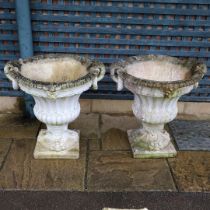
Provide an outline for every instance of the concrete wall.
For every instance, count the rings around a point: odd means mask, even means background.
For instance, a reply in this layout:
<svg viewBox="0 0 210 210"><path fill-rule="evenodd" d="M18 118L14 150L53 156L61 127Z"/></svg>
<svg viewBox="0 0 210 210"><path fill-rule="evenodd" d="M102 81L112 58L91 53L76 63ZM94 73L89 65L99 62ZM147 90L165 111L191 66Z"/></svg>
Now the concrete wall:
<svg viewBox="0 0 210 210"><path fill-rule="evenodd" d="M81 112L86 113L97 113L118 114L132 114L132 108L131 110L132 101L130 100L108 100L86 99L82 99L80 100L81 106ZM210 103L184 102L178 102L178 108L179 112L178 117L180 119L210 119ZM0 97L0 113L22 113L22 112L24 108L24 102L22 98L14 97Z"/></svg>

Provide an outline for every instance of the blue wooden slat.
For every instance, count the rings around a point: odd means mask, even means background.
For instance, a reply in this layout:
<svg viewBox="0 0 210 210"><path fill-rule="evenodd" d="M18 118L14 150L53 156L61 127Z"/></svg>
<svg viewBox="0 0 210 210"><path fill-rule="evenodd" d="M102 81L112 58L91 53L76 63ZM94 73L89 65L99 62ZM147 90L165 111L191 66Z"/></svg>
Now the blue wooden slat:
<svg viewBox="0 0 210 210"><path fill-rule="evenodd" d="M174 56L193 57L210 57L210 54L206 52L188 51L178 51L170 50L172 51L164 50L150 50L130 49L127 50L125 49L120 49L92 48L85 48L79 47L81 48L69 47L55 47L39 46L35 46L34 48L35 52L50 52L48 53L56 52L75 53L83 54L87 53L92 54L101 54L120 55L118 54L125 55L135 55L154 54L162 54Z"/></svg>
<svg viewBox="0 0 210 210"><path fill-rule="evenodd" d="M129 100L132 100L133 98L133 96L129 94L119 95L119 93L115 93L111 94L111 93L106 94L108 93L103 93L97 94L97 98L95 93L90 93L84 92L86 93L82 94L81 98L86 99L104 99L104 98L108 99L112 99L114 98L118 100L125 100L125 98Z"/></svg>
<svg viewBox="0 0 210 210"><path fill-rule="evenodd" d="M2 82L1 80L0 84L0 88L4 88L2 87L8 88L12 88L12 84L9 82Z"/></svg>
<svg viewBox="0 0 210 210"><path fill-rule="evenodd" d="M158 40L152 39L154 40L143 39L139 40L131 39L130 40L126 39L100 38L88 38L84 39L84 37L79 38L69 37L70 38L65 37L57 36L55 40L55 37L45 37L41 35L34 35L33 40L33 41L37 42L41 42L64 43L73 43L92 44L105 44L128 45L157 46L172 46L201 47L210 47L210 42L206 41L179 41L169 40L171 41L163 40ZM1 36L0 34L0 38L1 40Z"/></svg>
<svg viewBox="0 0 210 210"><path fill-rule="evenodd" d="M210 67L209 69L205 75L209 77L210 77Z"/></svg>
<svg viewBox="0 0 210 210"><path fill-rule="evenodd" d="M161 30L153 29L149 30L133 29L128 29L122 28L120 29L116 28L96 27L68 27L60 25L59 26L47 25L32 25L33 31L38 31L55 32L53 31L60 32L80 33L87 33L92 34L90 33L97 34L119 34L138 35L150 35L169 36L186 36L203 37L207 37L209 33L204 31L196 31L184 30L180 31L176 30Z"/></svg>
<svg viewBox="0 0 210 210"><path fill-rule="evenodd" d="M210 102L210 97L206 96L207 97L203 96L189 96L191 97L187 96L184 96L180 98L180 101L191 102L200 102L201 101Z"/></svg>
<svg viewBox="0 0 210 210"><path fill-rule="evenodd" d="M114 13L120 13L145 14L166 14L173 15L171 14L180 15L197 15L204 16L209 15L209 10L198 9L194 10L190 9L185 9L157 8L150 8L124 7L104 6L100 6L90 5L92 6L87 5L81 6L82 5L69 4L68 6L59 4L53 5L55 4L41 3L31 3L31 8L35 10L59 10L66 11L87 12Z"/></svg>
<svg viewBox="0 0 210 210"><path fill-rule="evenodd" d="M166 3L171 4L169 3L184 4L209 4L209 0L131 0L134 2L138 2L153 3ZM110 0L114 2L116 1L119 2L122 0ZM127 0L125 1L129 2L131 1Z"/></svg>
<svg viewBox="0 0 210 210"><path fill-rule="evenodd" d="M0 71L0 79L2 80L3 79L7 79L7 78L3 71ZM0 67L1 68L3 69L5 67Z"/></svg>
<svg viewBox="0 0 210 210"><path fill-rule="evenodd" d="M204 79L200 81L199 84L202 85L209 85L210 84L210 80L204 80Z"/></svg>
<svg viewBox="0 0 210 210"><path fill-rule="evenodd" d="M78 16L70 15L66 16L58 15L45 15L36 14L32 15L32 20L35 21L46 21L53 22L51 21L65 22L76 23L74 22L81 23L95 23L106 24L104 23L113 24L122 24L143 25L162 25L185 26L210 26L210 25L209 21L203 20L179 20L159 19L151 19L145 18L141 19L137 18L124 18L108 17L110 18L104 17L99 17L101 18L95 17L88 17L88 18L82 15Z"/></svg>
<svg viewBox="0 0 210 210"><path fill-rule="evenodd" d="M210 94L210 88L199 88L192 90L191 93L197 93L201 94L206 93Z"/></svg>
<svg viewBox="0 0 210 210"><path fill-rule="evenodd" d="M1 60L7 61L12 60L19 58L13 54L8 55L0 54L0 60Z"/></svg>
<svg viewBox="0 0 210 210"><path fill-rule="evenodd" d="M133 1L132 2L141 3L163 3L172 4L170 3L175 4L195 4L200 5L198 4L203 5L201 4L205 5L209 5L209 0L131 0ZM1 2L1 8L14 8L14 2L8 2L5 1ZM108 2L128 2L130 3L131 1L129 0L109 0ZM106 2L108 1L106 0L100 0L100 2L108 3ZM97 1L93 1L93 3L95 2Z"/></svg>
<svg viewBox="0 0 210 210"><path fill-rule="evenodd" d="M16 19L16 15L15 14L11 14L10 12L10 14L6 13L2 13L4 14L0 14L0 19L3 20L3 19L8 20L15 20Z"/></svg>
<svg viewBox="0 0 210 210"><path fill-rule="evenodd" d="M9 51L10 50L15 51L19 51L19 47L16 45L0 45L0 50L8 50Z"/></svg>
<svg viewBox="0 0 210 210"><path fill-rule="evenodd" d="M0 29L2 30L6 30L4 31L8 30L12 30L16 31L17 29L17 25L15 24L11 24L3 23L5 24L0 24Z"/></svg>
<svg viewBox="0 0 210 210"><path fill-rule="evenodd" d="M0 34L0 41L4 40L9 41L14 41L18 40L18 38L17 34Z"/></svg>
<svg viewBox="0 0 210 210"><path fill-rule="evenodd" d="M1 6L0 4L1 8L2 9L14 9L15 7L15 2L10 2L5 1L1 2Z"/></svg>
<svg viewBox="0 0 210 210"><path fill-rule="evenodd" d="M25 94L21 91L7 90L0 90L0 96L14 96L15 97L22 96Z"/></svg>
<svg viewBox="0 0 210 210"><path fill-rule="evenodd" d="M136 2L147 3L165 3L169 4L171 3L175 4L173 3L180 4L207 4L207 5L209 4L209 0L132 0L132 2ZM110 0L110 2L121 2L123 1L121 0ZM122 2L131 2L130 0L125 0Z"/></svg>

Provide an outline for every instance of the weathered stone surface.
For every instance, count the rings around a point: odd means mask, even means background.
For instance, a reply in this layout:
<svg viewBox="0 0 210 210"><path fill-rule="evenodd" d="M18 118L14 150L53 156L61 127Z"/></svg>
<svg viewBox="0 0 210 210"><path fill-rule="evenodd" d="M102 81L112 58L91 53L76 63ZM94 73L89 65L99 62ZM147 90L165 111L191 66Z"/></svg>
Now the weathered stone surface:
<svg viewBox="0 0 210 210"><path fill-rule="evenodd" d="M87 140L89 141L89 150L100 150L100 149L101 145L100 147L101 142L100 144L100 139L91 139Z"/></svg>
<svg viewBox="0 0 210 210"><path fill-rule="evenodd" d="M172 169L175 179L175 180L180 191L210 191L210 153L208 152L179 152L176 158L173 158L169 159L169 163Z"/></svg>
<svg viewBox="0 0 210 210"><path fill-rule="evenodd" d="M75 131L75 133L71 132L66 132L66 136L64 137L67 139L59 139L54 135L47 133L45 129L42 129L39 133L37 140L37 141L34 152L34 158L37 159L78 159L79 157L79 131Z"/></svg>
<svg viewBox="0 0 210 210"><path fill-rule="evenodd" d="M95 99L97 100L92 100L92 112L101 113L111 113L130 114L132 113L132 109L131 106L133 102L132 100L101 100Z"/></svg>
<svg viewBox="0 0 210 210"><path fill-rule="evenodd" d="M210 118L210 108L209 103L205 103L187 102L182 102L181 109L180 107L179 112L177 118L177 119L190 120L209 120Z"/></svg>
<svg viewBox="0 0 210 210"><path fill-rule="evenodd" d="M184 106L184 114L186 115L190 115L196 119L210 119L210 108L209 103L198 103L194 102L192 103L188 103L186 102Z"/></svg>
<svg viewBox="0 0 210 210"><path fill-rule="evenodd" d="M84 190L85 162L86 162L86 145L82 142L80 151L80 158L76 160L37 160L33 158L33 152L36 140L17 140L12 143L11 149L7 157L7 159L1 171L0 176L0 188L5 189L13 189L36 190L80 190L78 191Z"/></svg>
<svg viewBox="0 0 210 210"><path fill-rule="evenodd" d="M169 139L169 143L165 147L156 149L149 149L147 144L144 142L148 142L149 141L145 141L144 138L147 140L149 138L151 138L154 133L150 136L148 134L146 130L146 132L142 129L143 130L137 129L132 129L127 131L129 142L130 143L134 158L163 158L172 157L176 156L177 153L175 148L171 141L168 133L166 132L157 132L157 130L155 136L160 135L160 138L157 138L156 140L159 145L161 139L161 137L162 139L164 134L167 140ZM148 137L144 137L147 136L148 135Z"/></svg>
<svg viewBox="0 0 210 210"><path fill-rule="evenodd" d="M178 110L178 114L183 114L184 112L184 104L186 103L182 102L179 101L177 104Z"/></svg>
<svg viewBox="0 0 210 210"><path fill-rule="evenodd" d="M109 115L103 114L101 118L102 123L101 124L101 130L102 134L106 132L108 130L113 128L117 128L123 130L123 131L127 131L129 129L139 128L141 125L134 116L124 115Z"/></svg>
<svg viewBox="0 0 210 210"><path fill-rule="evenodd" d="M24 126L12 127L8 127L0 128L0 138L9 139L13 138L14 139L36 139L39 128L39 125L32 125L34 126L30 126L22 127Z"/></svg>
<svg viewBox="0 0 210 210"><path fill-rule="evenodd" d="M130 150L130 146L128 140L127 134L126 132L116 128L114 128L107 130L102 136L102 149L105 150Z"/></svg>
<svg viewBox="0 0 210 210"><path fill-rule="evenodd" d="M36 138L41 124L38 120L32 120L23 118L21 115L9 114L4 114L0 115L0 138L11 139L11 138L16 139L27 139Z"/></svg>
<svg viewBox="0 0 210 210"><path fill-rule="evenodd" d="M88 191L128 191L151 190L175 190L175 187L166 160L157 159L155 160L151 159L143 160L133 159L130 152L122 151L92 151L89 156L88 181Z"/></svg>
<svg viewBox="0 0 210 210"><path fill-rule="evenodd" d="M0 99L0 113L22 113L22 112L24 108L24 104L23 100L24 101L23 97L13 97L1 96Z"/></svg>
<svg viewBox="0 0 210 210"><path fill-rule="evenodd" d="M81 109L81 113L90 113L91 111L91 106L92 100L88 99L81 99L79 100Z"/></svg>
<svg viewBox="0 0 210 210"><path fill-rule="evenodd" d="M26 118L22 117L24 116L20 114L0 114L0 127L7 126L22 126L31 122L33 121Z"/></svg>
<svg viewBox="0 0 210 210"><path fill-rule="evenodd" d="M8 139L0 139L0 168L2 168L2 165L5 159L10 147L12 140Z"/></svg>
<svg viewBox="0 0 210 210"><path fill-rule="evenodd" d="M100 137L99 126L99 115L97 114L89 114L81 113L80 115L74 122L70 124L70 128L80 130L81 137L86 138L98 138Z"/></svg>

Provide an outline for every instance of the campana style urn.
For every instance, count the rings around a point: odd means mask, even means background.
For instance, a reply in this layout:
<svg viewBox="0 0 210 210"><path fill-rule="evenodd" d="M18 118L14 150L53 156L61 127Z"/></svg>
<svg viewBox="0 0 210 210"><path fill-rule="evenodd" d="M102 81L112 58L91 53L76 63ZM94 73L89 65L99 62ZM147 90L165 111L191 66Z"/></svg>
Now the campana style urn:
<svg viewBox="0 0 210 210"><path fill-rule="evenodd" d="M34 113L37 119L46 124L47 129L42 129L39 133L34 153L34 158L64 158L75 159L79 157L79 131L68 129L68 124L76 119L80 113L80 107L79 98L81 94L92 86L97 90L97 82L103 78L105 72L105 68L103 64L97 61L93 61L87 58L75 55L63 54L47 54L45 55L35 56L30 58L16 61L12 61L7 63L4 69L6 76L12 81L13 89L20 89L33 96L34 100L35 100Z"/></svg>
<svg viewBox="0 0 210 210"><path fill-rule="evenodd" d="M158 55L148 55L144 56L137 56L131 57L126 60L116 63L111 66L111 77L117 84L117 88L120 92L124 86L134 94L134 101L132 107L133 112L136 117L142 124L141 128L134 130L127 130L129 140L133 153L134 158L149 158L172 157L176 155L176 150L171 141L169 133L165 130L164 125L174 119L177 114L177 100L183 95L189 93L192 89L198 85L198 82L203 76L206 71L206 67L204 64L193 59L180 59L173 57Z"/></svg>

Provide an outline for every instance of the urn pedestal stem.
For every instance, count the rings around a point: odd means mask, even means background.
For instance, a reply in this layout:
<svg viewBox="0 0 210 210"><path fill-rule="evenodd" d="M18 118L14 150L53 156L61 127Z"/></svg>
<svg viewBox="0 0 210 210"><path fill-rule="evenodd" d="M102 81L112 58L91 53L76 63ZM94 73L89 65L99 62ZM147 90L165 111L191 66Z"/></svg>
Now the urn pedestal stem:
<svg viewBox="0 0 210 210"><path fill-rule="evenodd" d="M68 158L75 159L79 158L79 131L69 130L68 128L68 124L75 120L79 116L80 110L79 98L80 94L76 94L71 96L66 97L54 98L47 98L34 96L35 102L34 112L36 117L42 122L46 124L47 129L42 129L39 133L34 153L34 157L37 159L60 158ZM87 84L85 88L86 89L92 84ZM81 90L77 89L82 92L82 87Z"/></svg>
<svg viewBox="0 0 210 210"><path fill-rule="evenodd" d="M164 129L164 124L158 124L142 123L142 128L137 129L133 130L129 130L127 131L129 140L132 150L134 158L143 158L174 157L176 154L176 150L173 145L171 141L169 133Z"/></svg>
<svg viewBox="0 0 210 210"><path fill-rule="evenodd" d="M53 158L53 153L57 152L56 153L56 155L61 154L61 157L65 150L67 155L73 159L75 159L79 157L79 133L78 131L70 130L68 128L68 124L63 124L65 125L47 125L47 129L42 129L39 133L38 139L34 154L35 158L45 158L49 157L46 154L48 150L48 153L52 153L50 158ZM68 155L67 153L68 150Z"/></svg>

